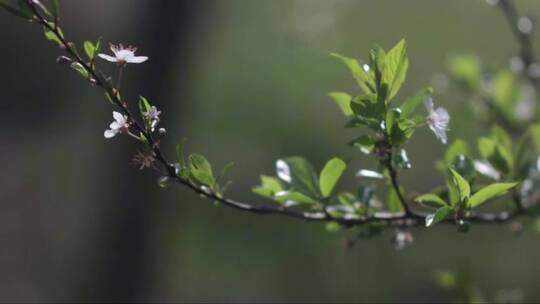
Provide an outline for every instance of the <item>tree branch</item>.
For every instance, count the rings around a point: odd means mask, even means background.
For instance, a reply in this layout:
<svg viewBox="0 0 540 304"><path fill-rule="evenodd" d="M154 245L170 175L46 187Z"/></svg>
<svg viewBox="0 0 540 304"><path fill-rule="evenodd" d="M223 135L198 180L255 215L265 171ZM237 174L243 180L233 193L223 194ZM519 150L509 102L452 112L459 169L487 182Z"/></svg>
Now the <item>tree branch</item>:
<svg viewBox="0 0 540 304"><path fill-rule="evenodd" d="M279 207L256 206L226 198L220 194L216 193L205 187L197 185L188 179L178 176L175 166L166 159L159 146L159 142L154 139L151 132L146 129L135 117L129 109L127 103L121 100L118 88L114 88L104 74L91 63L87 63L80 57L73 44L67 41L56 24L48 21L41 13L32 1L28 0L28 4L34 15L33 20L55 34L66 53L73 61L79 64L91 75L94 85L102 88L112 101L129 120L137 131L144 136L148 148L152 150L158 162L165 168L167 177L189 188L196 193L202 196L219 202L225 206L248 213L263 215L269 214L316 222L335 222L345 227L359 226L375 222L382 222L391 227L407 227L423 225L427 213L411 212L397 181L397 172L391 163L392 153L388 153L389 159L385 164L389 172L392 186L396 192L404 210L402 213L376 212L363 216L355 216L335 217L324 211L298 211L294 209ZM466 219L471 222L491 224L505 223L513 219L519 213L500 212L502 213L471 213ZM535 62L531 52L530 39L518 33L523 46L523 54L529 63ZM501 5L513 21L516 17L515 12L506 0L501 0ZM454 219L447 219L442 222L454 224Z"/></svg>

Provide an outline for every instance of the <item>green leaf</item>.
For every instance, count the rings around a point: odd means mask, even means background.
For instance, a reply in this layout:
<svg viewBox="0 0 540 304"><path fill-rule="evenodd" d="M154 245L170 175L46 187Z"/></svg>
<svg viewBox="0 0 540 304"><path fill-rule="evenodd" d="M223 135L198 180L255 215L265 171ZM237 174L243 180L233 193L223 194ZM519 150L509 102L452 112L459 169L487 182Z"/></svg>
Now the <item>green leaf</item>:
<svg viewBox="0 0 540 304"><path fill-rule="evenodd" d="M187 167L185 161L184 150L185 148L186 138L183 138L180 143L179 142L176 146L176 153L177 159L181 167L182 168L183 168Z"/></svg>
<svg viewBox="0 0 540 304"><path fill-rule="evenodd" d="M461 154L457 156L451 164L456 171L463 177L467 180L470 181L476 176L476 171L475 167L474 162L471 158L462 154Z"/></svg>
<svg viewBox="0 0 540 304"><path fill-rule="evenodd" d="M213 176L211 175L206 171L198 169L190 168L189 172L192 179L201 184L207 186L211 188L213 188L215 184L215 180Z"/></svg>
<svg viewBox="0 0 540 304"><path fill-rule="evenodd" d="M96 56L96 48L93 43L89 41L85 41L83 45L84 47L85 52L88 58L91 60Z"/></svg>
<svg viewBox="0 0 540 304"><path fill-rule="evenodd" d="M457 280L456 276L453 272L447 271L438 271L436 274L436 280L438 284L444 288L449 289L450 289L454 288L457 284Z"/></svg>
<svg viewBox="0 0 540 304"><path fill-rule="evenodd" d="M540 125L538 124L533 124L535 125L531 125L528 130L530 134L536 152L540 152Z"/></svg>
<svg viewBox="0 0 540 304"><path fill-rule="evenodd" d="M394 188L389 188L388 192L387 193L387 208L389 212L394 213L398 213L403 211L403 208L401 202L397 193Z"/></svg>
<svg viewBox="0 0 540 304"><path fill-rule="evenodd" d="M384 82L388 84L389 92L387 100L391 100L396 95L405 79L407 71L408 65L407 50L406 52L407 47L405 39L401 39L386 55L384 61L383 73L382 77Z"/></svg>
<svg viewBox="0 0 540 304"><path fill-rule="evenodd" d="M276 193L283 190L283 186L281 182L278 178L272 177L271 176L261 175L261 180L262 186L273 191L275 193Z"/></svg>
<svg viewBox="0 0 540 304"><path fill-rule="evenodd" d="M343 205L350 206L355 205L353 204L357 202L357 200L354 194L349 192L342 192L344 193L340 193L337 197L338 201Z"/></svg>
<svg viewBox="0 0 540 304"><path fill-rule="evenodd" d="M377 103L376 96L372 94L367 95L361 95L353 98L351 104L350 102L350 107L353 113L360 118L364 119L369 120L377 124L383 119L385 112L384 105Z"/></svg>
<svg viewBox="0 0 540 304"><path fill-rule="evenodd" d="M455 78L469 89L474 90L478 88L481 82L481 70L480 63L475 55L459 55L452 58L450 64L450 70L453 77Z"/></svg>
<svg viewBox="0 0 540 304"><path fill-rule="evenodd" d="M345 170L347 166L345 162L338 158L333 158L327 162L320 174L319 180L321 193L324 197L328 197L331 193L337 182Z"/></svg>
<svg viewBox="0 0 540 304"><path fill-rule="evenodd" d="M500 109L502 114L508 118L512 119L514 116L513 114L515 105L519 98L521 88L518 80L514 75L514 73L508 70L503 70L496 74L493 81L494 86L494 98L495 102Z"/></svg>
<svg viewBox="0 0 540 304"><path fill-rule="evenodd" d="M308 196L302 193L292 191L294 192L286 192L278 193L278 195L277 196L274 192L274 199L281 203L286 203L286 205L310 204L314 204L317 203L315 200Z"/></svg>
<svg viewBox="0 0 540 304"><path fill-rule="evenodd" d="M479 139L478 144L478 148L480 153L483 158L487 160L497 169L501 172L505 174L509 174L513 168L513 161L510 151L501 144L490 138L483 137Z"/></svg>
<svg viewBox="0 0 540 304"><path fill-rule="evenodd" d="M497 183L491 184L483 188L471 196L468 202L469 208L475 208L491 199L502 195L506 193L510 189L516 186L519 183L513 182L507 183Z"/></svg>
<svg viewBox="0 0 540 304"><path fill-rule="evenodd" d="M364 93L368 94L370 93L374 93L375 91L367 73L360 67L360 65L356 59L347 57L336 53L333 53L330 55L339 59L348 67L357 83Z"/></svg>
<svg viewBox="0 0 540 304"><path fill-rule="evenodd" d="M353 115L353 111L351 110L350 105L352 98L349 94L342 92L333 92L329 93L330 98L331 97L341 110L345 116L351 116Z"/></svg>
<svg viewBox="0 0 540 304"><path fill-rule="evenodd" d="M189 166L191 177L201 184L206 185L210 187L214 187L215 181L212 170L211 165L207 159L203 155L199 154L192 154L188 157L189 161Z"/></svg>
<svg viewBox="0 0 540 304"><path fill-rule="evenodd" d="M301 157L289 157L282 160L288 165L291 175L291 184L295 190L299 191L309 196L320 197L319 184L318 180L317 175L311 164L305 159Z"/></svg>
<svg viewBox="0 0 540 304"><path fill-rule="evenodd" d="M470 156L469 146L462 140L461 139L457 139L450 145L446 151L445 156L445 161L447 165L453 164L457 156L461 155Z"/></svg>
<svg viewBox="0 0 540 304"><path fill-rule="evenodd" d="M219 181L223 181L227 176L232 168L233 166L234 168L234 162L228 162L222 169L218 178Z"/></svg>
<svg viewBox="0 0 540 304"><path fill-rule="evenodd" d="M367 135L363 135L351 140L348 144L351 146L358 148L362 152L366 154L368 154L372 152L375 147L375 141L371 136Z"/></svg>
<svg viewBox="0 0 540 304"><path fill-rule="evenodd" d="M280 180L274 177L267 176L265 175L261 175L260 177L261 181L261 185L253 188L252 191L262 196L264 196L271 199L274 199L275 194L283 190L284 189L282 184Z"/></svg>
<svg viewBox="0 0 540 304"><path fill-rule="evenodd" d="M401 118L396 121L391 129L390 139L393 145L398 146L404 144L407 140L411 138L415 130L416 126L415 122L411 120L405 118Z"/></svg>
<svg viewBox="0 0 540 304"><path fill-rule="evenodd" d="M417 92L414 96L407 98L400 108L402 117L407 117L412 114L419 105L423 102L425 98L431 96L433 93L433 89L430 87L426 87Z"/></svg>
<svg viewBox="0 0 540 304"><path fill-rule="evenodd" d="M81 64L77 62L74 62L69 66L73 69L79 73L83 78L87 79L89 78L89 74L87 70Z"/></svg>
<svg viewBox="0 0 540 304"><path fill-rule="evenodd" d="M60 39L55 32L45 29L44 33L46 38L51 41L52 41L58 44L58 45L62 45L62 43Z"/></svg>
<svg viewBox="0 0 540 304"><path fill-rule="evenodd" d="M459 194L459 198L461 202L465 202L469 199L471 191L469 183L456 171L451 168L449 169L452 175L454 184L455 184L458 190Z"/></svg>
<svg viewBox="0 0 540 304"><path fill-rule="evenodd" d="M433 214L431 214L426 217L425 222L426 227L429 227L433 225L442 221L455 212L454 211L451 207L448 206L444 206L440 208Z"/></svg>
<svg viewBox="0 0 540 304"><path fill-rule="evenodd" d="M388 92L388 83L384 83L383 78L383 70L385 62L385 57L386 55L383 49L378 46L374 46L370 51L370 68L373 72L377 95L383 99L381 100L385 100Z"/></svg>
<svg viewBox="0 0 540 304"><path fill-rule="evenodd" d="M0 0L0 8L4 9L10 13L19 17L29 20L32 18L32 13L27 9L21 9L16 7L9 3L9 1L5 0Z"/></svg>
<svg viewBox="0 0 540 304"><path fill-rule="evenodd" d="M331 232L336 232L341 230L342 229L342 225L336 222L327 222L325 226L326 231Z"/></svg>
<svg viewBox="0 0 540 304"><path fill-rule="evenodd" d="M146 113L150 111L151 107L151 105L149 101L143 96L139 96L139 102L138 104L141 115L145 115L143 114Z"/></svg>
<svg viewBox="0 0 540 304"><path fill-rule="evenodd" d="M494 125L491 129L490 138L494 140L497 143L503 146L507 151L511 151L512 149L512 141L508 133L502 128L500 126Z"/></svg>
<svg viewBox="0 0 540 304"><path fill-rule="evenodd" d="M415 198L415 201L423 205L430 207L438 208L441 207L448 206L448 204L441 198L438 195L434 194L424 194Z"/></svg>
<svg viewBox="0 0 540 304"><path fill-rule="evenodd" d="M52 15L56 18L58 18L60 14L59 1L57 0L51 0L51 11Z"/></svg>

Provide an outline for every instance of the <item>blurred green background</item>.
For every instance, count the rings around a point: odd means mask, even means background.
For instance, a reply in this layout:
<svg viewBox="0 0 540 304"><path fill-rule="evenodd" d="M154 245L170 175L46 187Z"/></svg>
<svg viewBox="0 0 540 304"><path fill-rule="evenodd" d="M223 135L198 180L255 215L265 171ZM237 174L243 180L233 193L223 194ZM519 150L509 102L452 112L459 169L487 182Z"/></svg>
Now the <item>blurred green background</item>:
<svg viewBox="0 0 540 304"><path fill-rule="evenodd" d="M355 230L327 234L324 225L271 216L254 216L215 205L180 187L159 189L154 172L139 172L130 162L138 146L126 137L104 140L103 132L111 121L111 108L99 90L89 87L67 68L54 63L60 51L42 36L40 28L0 11L0 85L2 89L0 175L0 301L44 301L116 300L135 301L215 301L360 302L449 301L453 296L433 282L434 272L440 269L463 270L482 294L491 300L498 290L521 289L527 301L540 301L536 278L539 272L540 238L529 230L517 237L505 226L474 226L469 234L456 233L454 226L439 226L430 230L413 229L415 244L398 253L391 244L392 230L372 240L361 241L349 251L342 244ZM187 136L189 151L205 153L218 167L233 159L231 197L250 202L263 202L250 191L261 173L272 174L275 158L303 154L319 169L333 155L352 160L341 189L355 186L354 170L375 167L372 161L345 145L354 133L342 128L345 120L326 94L331 91L359 92L344 65L328 55L332 51L366 60L369 48L377 43L388 49L404 36L408 40L410 64L407 80L399 96L404 98L432 82L433 76L445 72L448 55L465 51L478 54L483 62L500 67L508 66L508 58L517 52L517 46L501 13L483 1L385 0L225 0L221 1L125 0L62 0L62 23L68 37L77 43L102 36L104 41L139 46L138 54L151 57L146 64L128 66L123 92L132 102L141 93L163 110L163 124L169 132L162 144L169 158L173 157L175 143ZM402 183L411 191L425 192L443 181L432 165L443 156L443 147L426 128L417 132L407 149L414 167L401 175ZM460 137L470 141L487 130L465 108L466 101L452 86L446 91L436 91L435 102L448 108L452 115L450 140ZM540 1L520 0L515 2L520 11L532 16L540 16ZM112 72L114 66L101 62L104 69Z"/></svg>

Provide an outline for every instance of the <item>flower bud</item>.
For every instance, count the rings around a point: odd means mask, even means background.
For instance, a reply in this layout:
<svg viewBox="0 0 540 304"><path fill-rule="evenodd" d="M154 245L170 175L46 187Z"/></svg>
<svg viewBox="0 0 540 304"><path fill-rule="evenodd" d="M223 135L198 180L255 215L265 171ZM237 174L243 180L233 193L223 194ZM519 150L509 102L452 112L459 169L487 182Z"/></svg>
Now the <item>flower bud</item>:
<svg viewBox="0 0 540 304"><path fill-rule="evenodd" d="M72 62L72 59L66 56L59 56L56 61L59 64L68 64Z"/></svg>

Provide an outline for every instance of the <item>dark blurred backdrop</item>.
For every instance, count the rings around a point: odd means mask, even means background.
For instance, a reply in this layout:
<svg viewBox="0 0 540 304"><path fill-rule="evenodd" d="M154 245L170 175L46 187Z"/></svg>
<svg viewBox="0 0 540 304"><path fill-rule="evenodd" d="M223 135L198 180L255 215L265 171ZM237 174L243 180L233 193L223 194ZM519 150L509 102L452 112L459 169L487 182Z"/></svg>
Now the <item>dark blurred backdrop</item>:
<svg viewBox="0 0 540 304"><path fill-rule="evenodd" d="M140 172L129 163L138 146L123 136L106 141L102 133L111 121L111 108L99 90L90 87L65 67L54 63L60 51L43 37L41 29L1 11L0 16L0 81L2 104L0 115L0 203L0 301L63 301L98 300L161 301L444 301L452 297L433 282L433 273L440 268L467 272L475 286L488 298L501 289L521 289L529 301L540 300L538 285L540 238L529 231L516 238L506 226L487 227L475 226L469 234L457 234L452 227L439 227L429 230L413 230L416 244L399 253L390 245L391 231L376 239L360 242L350 251L342 243L355 232L326 233L322 224L309 224L285 218L256 216L213 205L183 188L159 189L153 172ZM163 149L172 158L175 143L187 136L189 151L205 153L218 166L234 160L230 196L247 201L261 201L250 190L261 173L273 174L273 161L282 156L305 155L319 168L333 155L352 159L352 169L373 168L374 163L345 145L353 133L343 129L344 118L327 96L328 91L340 90L358 93L348 71L328 53L335 52L366 59L368 50L375 42L387 49L404 36L409 44L410 70L400 97L404 97L432 81L433 76L445 71L448 55L463 51L476 53L487 63L502 67L518 49L504 19L496 9L479 0L442 1L262 0L182 1L151 0L71 0L62 2L62 23L69 38L77 43L102 36L104 40L139 46L138 54L150 56L149 62L128 67L123 89L131 101L144 94L163 111L163 124L168 130ZM427 191L442 181L433 166L445 149L426 129L419 131L408 148L414 168L402 175L403 184L412 190ZM463 96L451 88L436 92L435 99L453 113L450 138L463 137L469 141L486 130L464 108ZM540 2L533 0L516 0L519 10L539 16ZM340 187L354 187L353 169ZM112 72L114 67L103 62L104 68Z"/></svg>

